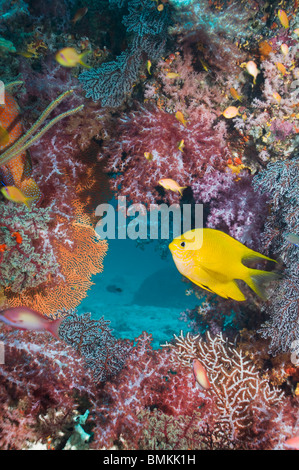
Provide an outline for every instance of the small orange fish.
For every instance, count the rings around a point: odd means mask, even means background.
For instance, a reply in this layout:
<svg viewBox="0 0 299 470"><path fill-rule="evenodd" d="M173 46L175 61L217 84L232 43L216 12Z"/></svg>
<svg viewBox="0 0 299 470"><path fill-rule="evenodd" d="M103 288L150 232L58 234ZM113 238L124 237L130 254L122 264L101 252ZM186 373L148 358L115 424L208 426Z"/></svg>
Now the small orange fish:
<svg viewBox="0 0 299 470"><path fill-rule="evenodd" d="M2 244L1 246L0 244L0 253L2 253L6 251L7 247L7 245L6 244Z"/></svg>
<svg viewBox="0 0 299 470"><path fill-rule="evenodd" d="M38 312L26 307L15 307L0 312L0 321L2 321L6 324L15 328L23 330L40 331L47 331L55 337L59 339L58 331L60 326L63 319L51 320Z"/></svg>
<svg viewBox="0 0 299 470"><path fill-rule="evenodd" d="M208 379L206 370L198 360L199 359L194 359L192 365L194 378L197 383L200 387L202 389L207 390L211 388L211 384Z"/></svg>
<svg viewBox="0 0 299 470"><path fill-rule="evenodd" d="M187 122L184 117L183 113L181 111L177 111L175 115L176 119L182 124L186 127Z"/></svg>
<svg viewBox="0 0 299 470"><path fill-rule="evenodd" d="M280 21L280 22L284 28L288 29L289 27L289 21L287 16L285 12L285 11L280 9L278 12L278 17Z"/></svg>
<svg viewBox="0 0 299 470"><path fill-rule="evenodd" d="M281 75L285 75L287 73L286 70L285 66L281 63L276 63L276 66L278 70L283 74Z"/></svg>
<svg viewBox="0 0 299 470"><path fill-rule="evenodd" d="M160 12L164 10L164 6L165 5L161 4L159 6L158 4L157 10Z"/></svg>
<svg viewBox="0 0 299 470"><path fill-rule="evenodd" d="M12 237L15 237L17 243L20 244L21 244L23 239L22 238L22 237L19 232L13 232L12 235Z"/></svg>
<svg viewBox="0 0 299 470"><path fill-rule="evenodd" d="M13 202L17 203L21 203L25 204L30 210L30 203L36 199L35 197L28 197L23 194L21 190L14 186L5 186L5 187L1 189L1 191L5 198Z"/></svg>
<svg viewBox="0 0 299 470"><path fill-rule="evenodd" d="M279 103L281 102L281 95L280 97L279 93L275 92L273 92L273 96L275 100Z"/></svg>
<svg viewBox="0 0 299 470"><path fill-rule="evenodd" d="M78 9L72 21L74 25L78 22L86 15L88 11L88 7L86 7Z"/></svg>
<svg viewBox="0 0 299 470"><path fill-rule="evenodd" d="M256 83L256 79L259 72L259 71L255 62L253 61L248 61L246 65L246 69L250 75L252 75L254 78L254 82L253 80L254 85Z"/></svg>
<svg viewBox="0 0 299 470"><path fill-rule="evenodd" d="M163 179L159 180L158 184L160 184L164 189L173 191L174 192L178 192L182 197L182 194L183 190L188 186L180 187L178 183L172 179L166 178Z"/></svg>
<svg viewBox="0 0 299 470"><path fill-rule="evenodd" d="M288 439L284 442L284 446L288 449L293 450L299 450L299 435Z"/></svg>
<svg viewBox="0 0 299 470"><path fill-rule="evenodd" d="M229 90L233 98L236 100L242 101L242 97L240 96L235 88L231 87L230 90Z"/></svg>
<svg viewBox="0 0 299 470"><path fill-rule="evenodd" d="M237 116L238 115L240 115L239 112L238 108L234 106L228 106L230 107L226 108L224 112L222 113L225 118L230 119L231 119Z"/></svg>

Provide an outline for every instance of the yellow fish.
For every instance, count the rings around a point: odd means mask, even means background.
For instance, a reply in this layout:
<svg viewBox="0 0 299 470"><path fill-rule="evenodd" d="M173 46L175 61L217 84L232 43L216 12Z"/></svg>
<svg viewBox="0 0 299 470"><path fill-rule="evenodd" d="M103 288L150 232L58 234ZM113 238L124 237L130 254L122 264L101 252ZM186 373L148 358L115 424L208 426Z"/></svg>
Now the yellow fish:
<svg viewBox="0 0 299 470"><path fill-rule="evenodd" d="M160 184L164 189L173 191L174 192L178 192L182 197L182 191L188 186L180 187L178 183L172 179L166 178L164 179L159 180L158 184Z"/></svg>
<svg viewBox="0 0 299 470"><path fill-rule="evenodd" d="M150 152L144 152L144 157L149 161L151 161L153 158L153 154Z"/></svg>
<svg viewBox="0 0 299 470"><path fill-rule="evenodd" d="M238 115L240 115L238 111L238 108L234 106L229 106L231 107L226 108L224 112L222 113L225 118L230 119L236 117Z"/></svg>
<svg viewBox="0 0 299 470"><path fill-rule="evenodd" d="M147 60L146 65L147 70L150 75L151 75L151 72L150 72L152 64L150 60Z"/></svg>
<svg viewBox="0 0 299 470"><path fill-rule="evenodd" d="M91 53L91 51L86 51L80 54L78 54L76 50L72 47L68 47L61 50L56 54L56 59L59 64L65 67L75 67L79 65L79 64L87 68L92 68L84 62L86 55Z"/></svg>
<svg viewBox="0 0 299 470"><path fill-rule="evenodd" d="M180 73L170 72L166 74L166 77L172 79L179 77L181 75L179 74Z"/></svg>
<svg viewBox="0 0 299 470"><path fill-rule="evenodd" d="M248 73L254 77L253 83L255 84L256 83L256 79L259 72L259 71L255 62L254 61L250 61L246 63L246 69Z"/></svg>
<svg viewBox="0 0 299 470"><path fill-rule="evenodd" d="M289 29L289 21L287 16L285 12L285 11L280 9L278 12L278 17L283 27L287 29L288 27Z"/></svg>
<svg viewBox="0 0 299 470"><path fill-rule="evenodd" d="M185 145L184 143L184 139L183 139L179 142L178 147L178 148L182 153L184 150Z"/></svg>
<svg viewBox="0 0 299 470"><path fill-rule="evenodd" d="M187 122L184 117L183 113L181 111L177 111L175 115L176 119L182 124L186 127Z"/></svg>
<svg viewBox="0 0 299 470"><path fill-rule="evenodd" d="M5 198L16 203L22 203L26 205L29 209L31 208L30 203L37 198L35 197L27 197L23 194L21 190L20 190L14 186L6 186L1 189L1 191Z"/></svg>
<svg viewBox="0 0 299 470"><path fill-rule="evenodd" d="M187 232L180 237L174 239L169 246L174 261L179 272L195 284L209 292L213 292L224 298L230 298L239 301L247 300L235 281L237 279L245 281L253 291L262 298L265 298L260 285L259 281L266 280L273 280L279 277L276 273L259 270L246 267L242 262L246 260L258 260L263 259L273 261L272 259L248 248L238 241L223 232L213 229L206 228L192 230Z"/></svg>

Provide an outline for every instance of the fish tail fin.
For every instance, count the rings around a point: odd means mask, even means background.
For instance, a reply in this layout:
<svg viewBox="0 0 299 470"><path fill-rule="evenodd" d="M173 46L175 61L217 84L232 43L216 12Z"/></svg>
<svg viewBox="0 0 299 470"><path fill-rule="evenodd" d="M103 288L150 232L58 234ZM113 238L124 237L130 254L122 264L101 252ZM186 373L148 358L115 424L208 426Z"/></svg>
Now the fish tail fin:
<svg viewBox="0 0 299 470"><path fill-rule="evenodd" d="M185 187L179 187L178 190L181 196L183 195L183 190L187 188L187 186L183 186Z"/></svg>
<svg viewBox="0 0 299 470"><path fill-rule="evenodd" d="M52 334L55 338L60 339L61 339L59 335L59 328L63 320L64 319L58 319L49 323L46 328L48 332Z"/></svg>
<svg viewBox="0 0 299 470"><path fill-rule="evenodd" d="M261 270L253 269L248 268L248 273L245 279L243 279L249 286L258 296L264 300L267 300L267 295L264 284L272 281L281 279L283 277L277 272L270 272Z"/></svg>
<svg viewBox="0 0 299 470"><path fill-rule="evenodd" d="M83 67L88 68L89 68L90 70L91 66L87 65L85 61L87 55L88 55L92 52L90 51L86 51L81 54L80 54L79 58L79 62Z"/></svg>
<svg viewBox="0 0 299 470"><path fill-rule="evenodd" d="M37 199L34 197L27 197L24 202L24 203L29 210L31 210L31 207L32 203Z"/></svg>

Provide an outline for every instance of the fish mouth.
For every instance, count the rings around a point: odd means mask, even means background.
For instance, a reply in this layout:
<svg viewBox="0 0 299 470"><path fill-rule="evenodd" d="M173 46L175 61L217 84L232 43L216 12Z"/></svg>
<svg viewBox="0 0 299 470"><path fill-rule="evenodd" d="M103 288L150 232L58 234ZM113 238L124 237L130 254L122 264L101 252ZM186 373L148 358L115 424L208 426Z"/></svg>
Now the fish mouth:
<svg viewBox="0 0 299 470"><path fill-rule="evenodd" d="M174 248L174 242L172 241L168 246L169 250L172 252Z"/></svg>

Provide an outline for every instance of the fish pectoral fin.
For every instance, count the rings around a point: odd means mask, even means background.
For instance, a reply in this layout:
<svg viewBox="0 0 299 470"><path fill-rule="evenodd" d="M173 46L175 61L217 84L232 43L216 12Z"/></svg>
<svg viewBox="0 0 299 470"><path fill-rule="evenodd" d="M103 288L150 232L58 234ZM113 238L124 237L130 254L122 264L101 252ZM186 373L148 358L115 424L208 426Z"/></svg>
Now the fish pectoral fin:
<svg viewBox="0 0 299 470"><path fill-rule="evenodd" d="M216 270L214 270L210 267L205 266L207 265L202 265L201 263L197 261L195 265L197 268L202 270L211 278L216 281L221 282L227 282L227 277L220 272Z"/></svg>

